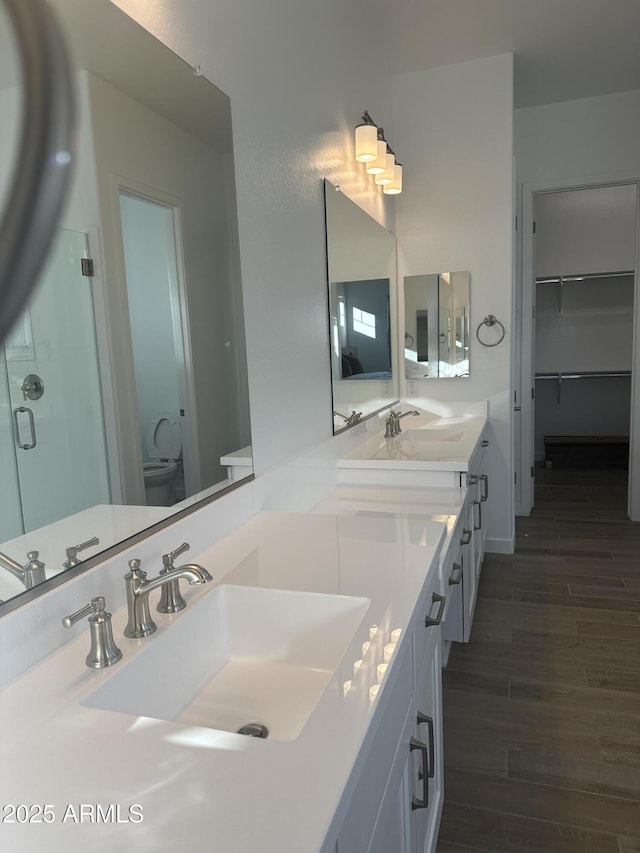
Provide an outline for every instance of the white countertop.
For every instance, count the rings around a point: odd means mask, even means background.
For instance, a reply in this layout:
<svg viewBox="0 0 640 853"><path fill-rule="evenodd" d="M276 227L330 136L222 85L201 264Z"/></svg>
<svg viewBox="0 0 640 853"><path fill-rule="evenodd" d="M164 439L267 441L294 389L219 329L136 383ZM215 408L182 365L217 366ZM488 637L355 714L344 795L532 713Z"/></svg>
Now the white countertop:
<svg viewBox="0 0 640 853"><path fill-rule="evenodd" d="M337 460L337 468L356 468L397 470L466 471L470 460L486 425L486 416L438 416L426 410L417 408L421 415L403 417L401 423L402 431L397 437L385 438L383 431L367 439ZM403 412L409 408L403 404Z"/></svg>
<svg viewBox="0 0 640 853"><path fill-rule="evenodd" d="M371 604L345 656L298 738L290 742L262 741L216 730L89 708L82 702L178 620L186 618L213 586L182 588L190 607L175 616L155 615L156 592L151 603L159 634L140 640L128 640L121 634L127 618L123 608L113 614L114 634L125 658L112 669L93 671L83 664L89 645L88 631L5 688L0 696L3 727L0 797L3 804L51 805L52 822L6 823L0 827L0 848L13 852L134 849L138 852L210 851L214 853L317 853L322 847L359 750L393 687L393 665L389 669L376 699L370 702L369 689L392 629L402 628L400 644L408 641L416 604L429 571L434 571L445 536L445 525L416 515L347 515L262 513L193 559L210 569L216 582L368 597ZM189 662L168 660L159 677L162 689L171 690L172 673ZM356 676L352 669L373 624L380 626ZM110 822L92 823L87 816L96 805L113 806ZM80 805L85 805L85 820L79 823Z"/></svg>

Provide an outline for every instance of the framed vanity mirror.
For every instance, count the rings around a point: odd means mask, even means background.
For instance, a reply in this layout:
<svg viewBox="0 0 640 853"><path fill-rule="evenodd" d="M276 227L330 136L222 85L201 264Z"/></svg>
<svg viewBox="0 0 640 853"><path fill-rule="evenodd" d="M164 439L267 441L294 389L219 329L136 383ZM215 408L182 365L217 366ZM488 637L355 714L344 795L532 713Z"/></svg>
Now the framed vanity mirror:
<svg viewBox="0 0 640 853"><path fill-rule="evenodd" d="M107 0L51 0L73 54L77 106L76 159L71 191L40 281L25 312L0 349L0 467L3 473L0 517L0 615L31 596L29 574L20 575L20 566L44 562L47 585L58 583L83 560L86 568L101 554L205 500L211 500L253 474L236 209L230 103L228 97ZM20 75L7 24L0 24L0 200L12 166L21 113Z"/></svg>
<svg viewBox="0 0 640 853"><path fill-rule="evenodd" d="M396 238L329 182L324 181L325 198L328 286L334 433L340 432L398 400L398 375L395 355L397 319L396 314L397 279L396 268Z"/></svg>
<svg viewBox="0 0 640 853"><path fill-rule="evenodd" d="M469 354L470 310L470 273L466 270L404 277L404 311L405 329L404 358L406 379L468 377L470 370Z"/></svg>

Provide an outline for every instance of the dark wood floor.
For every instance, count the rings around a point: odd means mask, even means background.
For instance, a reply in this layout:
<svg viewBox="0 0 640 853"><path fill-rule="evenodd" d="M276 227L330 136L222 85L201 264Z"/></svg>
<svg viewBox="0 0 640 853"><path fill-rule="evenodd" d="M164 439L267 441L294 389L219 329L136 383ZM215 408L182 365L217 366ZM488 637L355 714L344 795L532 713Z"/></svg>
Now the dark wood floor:
<svg viewBox="0 0 640 853"><path fill-rule="evenodd" d="M517 519L517 548L514 556L486 555L470 645L454 644L444 676L445 798L438 852L487 851L494 853L629 853L640 850L640 525L626 520L626 472L541 470L537 479L535 510L530 518Z"/></svg>

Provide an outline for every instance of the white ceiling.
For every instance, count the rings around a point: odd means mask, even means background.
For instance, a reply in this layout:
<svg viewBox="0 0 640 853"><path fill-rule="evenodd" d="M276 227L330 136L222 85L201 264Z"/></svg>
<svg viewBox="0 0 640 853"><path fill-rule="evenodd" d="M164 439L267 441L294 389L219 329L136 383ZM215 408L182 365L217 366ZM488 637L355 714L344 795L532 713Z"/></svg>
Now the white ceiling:
<svg viewBox="0 0 640 853"><path fill-rule="evenodd" d="M515 54L515 106L521 107L640 89L640 0L371 0L385 32L385 51L394 75L506 53Z"/></svg>

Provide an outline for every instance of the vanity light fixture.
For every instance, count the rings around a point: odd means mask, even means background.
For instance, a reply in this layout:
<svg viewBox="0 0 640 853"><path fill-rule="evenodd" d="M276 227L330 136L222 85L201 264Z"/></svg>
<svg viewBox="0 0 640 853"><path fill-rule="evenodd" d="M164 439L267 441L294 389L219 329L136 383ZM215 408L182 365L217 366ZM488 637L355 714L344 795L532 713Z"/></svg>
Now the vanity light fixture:
<svg viewBox="0 0 640 853"><path fill-rule="evenodd" d="M402 192L402 165L396 162L396 155L389 145L385 137L383 128L376 125L366 109L362 115L362 123L355 128L355 157L357 161L365 163L366 172L374 176L376 184L383 187L383 191L387 194L394 195Z"/></svg>
<svg viewBox="0 0 640 853"><path fill-rule="evenodd" d="M367 111L362 114L362 123L356 127L355 136L355 156L357 161L366 163L376 160L378 153L378 128L372 120Z"/></svg>
<svg viewBox="0 0 640 853"><path fill-rule="evenodd" d="M383 193L393 195L402 193L402 177L403 169L402 164L396 163L394 167L394 175L391 183L383 186Z"/></svg>
<svg viewBox="0 0 640 853"><path fill-rule="evenodd" d="M384 137L384 132L383 128L377 128L378 137L377 140L377 156L375 160L371 161L366 164L366 171L368 174L377 175L381 174L386 171L387 165L387 143Z"/></svg>

